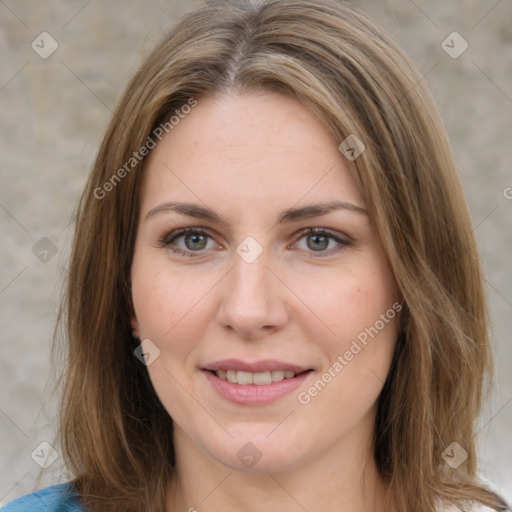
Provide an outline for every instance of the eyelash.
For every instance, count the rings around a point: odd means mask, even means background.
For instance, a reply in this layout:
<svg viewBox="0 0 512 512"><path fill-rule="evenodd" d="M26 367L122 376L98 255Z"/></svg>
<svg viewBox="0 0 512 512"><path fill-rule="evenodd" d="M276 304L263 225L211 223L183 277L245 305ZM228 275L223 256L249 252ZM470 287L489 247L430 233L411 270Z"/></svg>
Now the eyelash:
<svg viewBox="0 0 512 512"><path fill-rule="evenodd" d="M176 239L188 234L204 235L210 238L213 238L206 232L197 228L181 228L166 235L159 240L159 247L169 248L172 252L189 257L197 257L205 250L193 251L185 251L176 247L174 243ZM308 228L300 232L300 237L297 241L305 237L310 236L318 235L326 237L331 240L333 240L339 244L338 248L332 249L328 251L310 251L317 254L312 257L324 257L333 253L341 250L345 247L351 245L349 241L341 238L322 228Z"/></svg>

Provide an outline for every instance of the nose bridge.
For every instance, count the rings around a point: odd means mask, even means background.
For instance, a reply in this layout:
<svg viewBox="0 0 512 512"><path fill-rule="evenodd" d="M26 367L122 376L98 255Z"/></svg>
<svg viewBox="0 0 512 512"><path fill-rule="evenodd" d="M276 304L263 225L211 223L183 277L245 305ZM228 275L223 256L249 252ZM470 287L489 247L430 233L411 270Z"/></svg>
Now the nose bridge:
<svg viewBox="0 0 512 512"><path fill-rule="evenodd" d="M269 298L271 285L269 277L270 272L269 265L268 250L253 259L247 259L239 254L234 259L234 266L232 274L233 286L232 291L242 293L247 296L252 296L253 300L259 300L259 298Z"/></svg>
<svg viewBox="0 0 512 512"><path fill-rule="evenodd" d="M246 240L237 247L237 253L234 257L233 266L223 289L218 316L219 320L222 324L231 326L235 330L246 334L264 327L278 326L286 321L287 315L281 288L283 285L270 269L270 253L260 246L259 250L252 240Z"/></svg>

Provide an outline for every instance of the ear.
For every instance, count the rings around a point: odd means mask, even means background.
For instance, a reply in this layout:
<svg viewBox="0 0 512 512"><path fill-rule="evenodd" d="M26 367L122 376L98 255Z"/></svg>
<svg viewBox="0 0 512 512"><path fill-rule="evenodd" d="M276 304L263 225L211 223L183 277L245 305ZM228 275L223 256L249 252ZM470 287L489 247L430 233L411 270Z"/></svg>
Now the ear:
<svg viewBox="0 0 512 512"><path fill-rule="evenodd" d="M132 335L135 337L140 338L139 326L138 321L135 315L132 315L130 323L132 328Z"/></svg>

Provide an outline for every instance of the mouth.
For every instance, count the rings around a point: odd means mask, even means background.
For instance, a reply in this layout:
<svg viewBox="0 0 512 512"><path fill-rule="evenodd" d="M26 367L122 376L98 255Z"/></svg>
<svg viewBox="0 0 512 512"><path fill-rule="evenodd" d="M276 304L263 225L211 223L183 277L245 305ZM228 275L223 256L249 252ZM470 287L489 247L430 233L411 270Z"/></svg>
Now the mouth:
<svg viewBox="0 0 512 512"><path fill-rule="evenodd" d="M223 398L231 402L241 405L264 405L274 402L295 390L313 373L313 369L281 362L268 360L250 363L232 359L213 363L201 369L214 390Z"/></svg>
<svg viewBox="0 0 512 512"><path fill-rule="evenodd" d="M305 370L297 373L289 370L277 370L258 372L250 372L241 370L223 369L214 371L212 370L206 370L221 379L228 382L245 386L248 385L254 385L259 386L268 385L274 382L279 382L285 379L292 379L298 376L313 370Z"/></svg>

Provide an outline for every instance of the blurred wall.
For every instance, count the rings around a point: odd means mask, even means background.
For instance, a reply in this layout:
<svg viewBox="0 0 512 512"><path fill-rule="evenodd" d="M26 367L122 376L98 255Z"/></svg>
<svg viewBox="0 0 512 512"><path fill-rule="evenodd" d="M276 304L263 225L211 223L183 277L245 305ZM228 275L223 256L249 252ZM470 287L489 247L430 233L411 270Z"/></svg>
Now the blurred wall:
<svg viewBox="0 0 512 512"><path fill-rule="evenodd" d="M0 425L3 441L0 445L0 505L34 489L42 453L49 454L55 449L56 462L42 472L44 486L65 480L58 446L54 443L56 407L50 372L50 346L72 232L71 216L117 99L137 66L169 24L184 12L202 4L198 1L119 1L101 2L97 0L0 0L0 154L0 229L2 244L0 271L1 358L0 363ZM389 28L421 69L440 106L454 146L485 265L485 278L493 321L493 345L497 366L497 381L491 402L482 417L478 435L484 477L512 501L512 346L512 281L510 259L512 244L512 1L508 0L387 0L354 2L363 6Z"/></svg>

